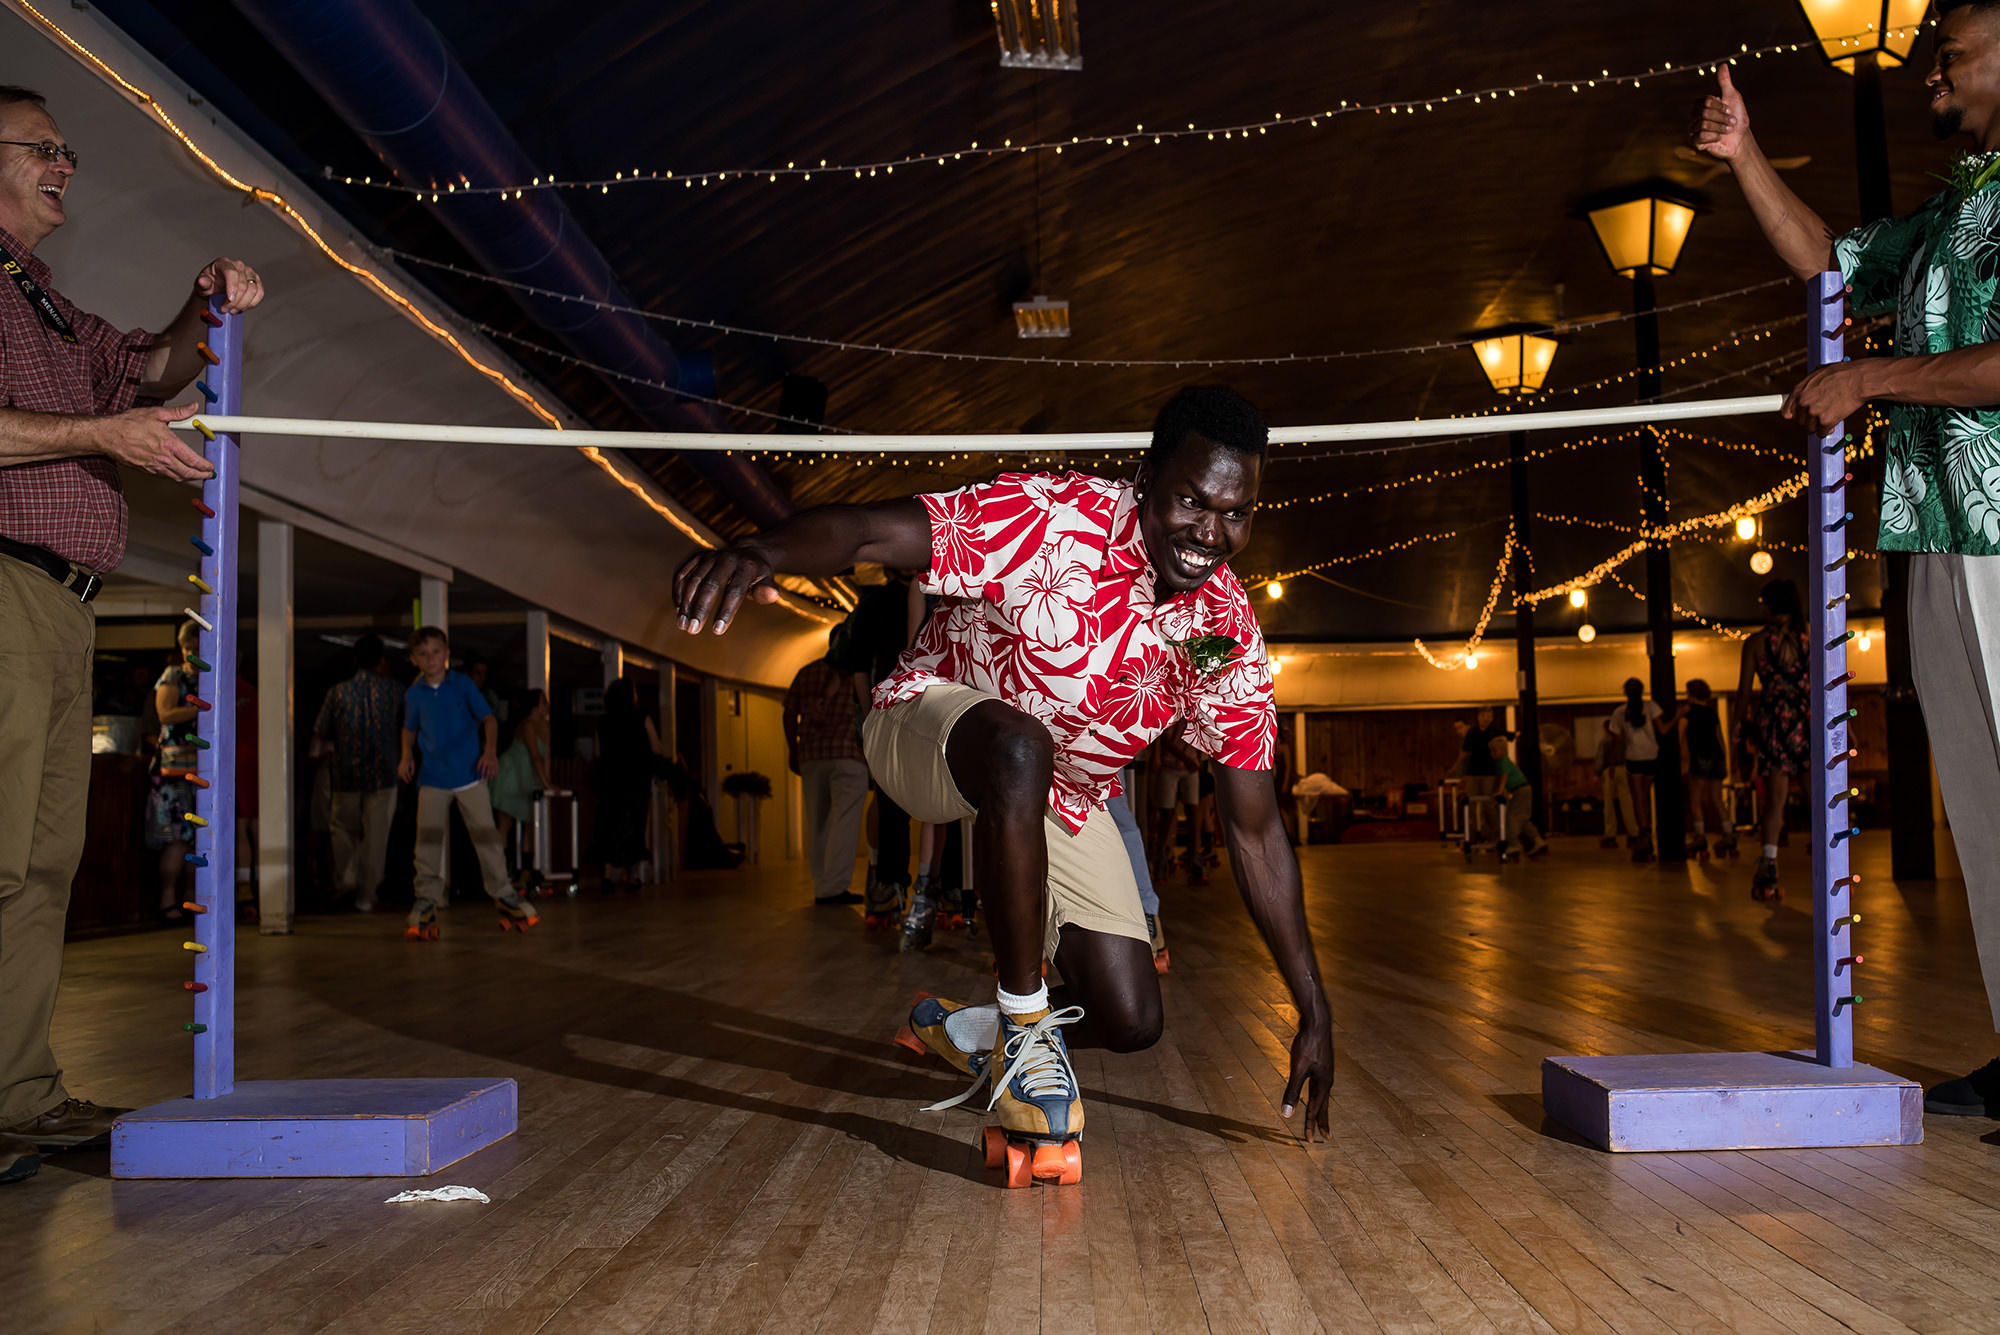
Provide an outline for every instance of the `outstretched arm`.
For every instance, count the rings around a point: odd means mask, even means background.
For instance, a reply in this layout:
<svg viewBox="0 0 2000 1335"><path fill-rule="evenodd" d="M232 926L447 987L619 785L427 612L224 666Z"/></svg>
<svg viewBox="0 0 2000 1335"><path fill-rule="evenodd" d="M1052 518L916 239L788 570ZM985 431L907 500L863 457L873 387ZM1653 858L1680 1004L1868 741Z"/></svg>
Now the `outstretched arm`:
<svg viewBox="0 0 2000 1335"><path fill-rule="evenodd" d="M1832 236L1824 221L1784 183L1751 134L1747 110L1725 63L1718 71L1719 92L1708 97L1697 111L1690 136L1693 147L1724 162L1731 169L1763 233L1777 255L1803 282L1832 266Z"/></svg>
<svg viewBox="0 0 2000 1335"><path fill-rule="evenodd" d="M1332 1021L1304 911L1298 864L1280 814L1269 772L1238 769L1218 762L1214 766L1217 797L1235 878L1250 914L1289 987L1299 1019L1291 1051L1291 1070L1282 1101L1283 1116L1291 1117L1302 1092L1307 1093L1304 1139L1310 1142L1316 1129L1323 1139L1330 1136L1328 1108L1334 1073Z"/></svg>
<svg viewBox="0 0 2000 1335"><path fill-rule="evenodd" d="M697 635L710 622L716 635L725 632L745 597L767 603L779 597L771 578L778 573L819 576L835 574L863 560L900 568L928 568L932 562L929 515L920 501L912 499L871 505L831 506L806 511L762 532L718 550L697 553L684 563L675 578L675 601L681 629Z"/></svg>

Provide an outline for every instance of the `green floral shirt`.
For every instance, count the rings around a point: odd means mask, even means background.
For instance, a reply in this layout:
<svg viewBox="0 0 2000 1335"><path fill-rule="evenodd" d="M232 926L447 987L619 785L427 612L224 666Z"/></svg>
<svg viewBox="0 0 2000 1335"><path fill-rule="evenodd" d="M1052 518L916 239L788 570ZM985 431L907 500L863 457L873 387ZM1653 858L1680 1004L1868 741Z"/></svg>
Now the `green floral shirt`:
<svg viewBox="0 0 2000 1335"><path fill-rule="evenodd" d="M1896 311L1894 346L1897 357L1938 353L2000 340L2000 181L1965 195L1951 188L1931 198L1911 216L1873 222L1836 240L1834 258L1851 291L1850 306L1856 317ZM2000 554L2000 407L1975 409L1893 403L1885 463L1879 539L1880 550L1988 555Z"/></svg>

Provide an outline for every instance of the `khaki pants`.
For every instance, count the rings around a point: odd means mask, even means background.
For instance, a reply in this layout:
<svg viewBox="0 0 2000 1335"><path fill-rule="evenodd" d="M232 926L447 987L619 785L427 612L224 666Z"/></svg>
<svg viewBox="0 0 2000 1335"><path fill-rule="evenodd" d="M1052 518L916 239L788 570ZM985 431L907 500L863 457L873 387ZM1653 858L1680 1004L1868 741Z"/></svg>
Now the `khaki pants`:
<svg viewBox="0 0 2000 1335"><path fill-rule="evenodd" d="M448 889L440 873L448 834L451 805L458 807L479 860L485 891L498 903L517 907L523 902L509 881L501 840L493 819L488 786L484 780L457 791L431 787L418 788L418 825L415 852L415 901L408 922L416 925L448 900Z"/></svg>
<svg viewBox="0 0 2000 1335"><path fill-rule="evenodd" d="M813 878L815 898L826 899L848 892L853 878L864 811L868 795L868 771L864 760L848 759L802 761L801 773L809 871Z"/></svg>
<svg viewBox="0 0 2000 1335"><path fill-rule="evenodd" d="M956 787L945 754L951 728L968 709L996 697L952 682L929 687L921 696L885 710L871 711L863 725L863 743L870 770L885 793L917 820L941 825L976 813ZM1042 827L1047 847L1044 958L1053 958L1063 925L1150 942L1131 861L1114 819L1105 808L1094 808L1082 829L1073 833L1047 809Z"/></svg>
<svg viewBox="0 0 2000 1335"><path fill-rule="evenodd" d="M94 612L37 568L0 555L0 1126L15 1124L47 1111L67 1097L48 1037L61 973L67 903L84 844L91 759L91 668L94 639Z"/></svg>
<svg viewBox="0 0 2000 1335"><path fill-rule="evenodd" d="M1542 836L1532 820L1533 804L1533 787L1525 784L1508 792L1505 799L1505 834L1508 842L1517 843L1525 850L1538 849L1544 841Z"/></svg>
<svg viewBox="0 0 2000 1335"><path fill-rule="evenodd" d="M385 870L388 841L396 807L398 789L392 786L372 791L336 791L331 794L329 830L337 893L354 892L358 906L372 907Z"/></svg>
<svg viewBox="0 0 2000 1335"><path fill-rule="evenodd" d="M1604 770L1602 777L1603 793L1604 835L1615 837L1621 834L1636 836L1640 827L1636 818L1629 773L1625 766L1619 765Z"/></svg>
<svg viewBox="0 0 2000 1335"><path fill-rule="evenodd" d="M1907 603L1912 673L1925 720L1941 792L1965 883L1971 922L1996 1031L2000 1031L2000 821L2000 720L1995 717L2000 699L2000 557L1917 554L1912 556Z"/></svg>

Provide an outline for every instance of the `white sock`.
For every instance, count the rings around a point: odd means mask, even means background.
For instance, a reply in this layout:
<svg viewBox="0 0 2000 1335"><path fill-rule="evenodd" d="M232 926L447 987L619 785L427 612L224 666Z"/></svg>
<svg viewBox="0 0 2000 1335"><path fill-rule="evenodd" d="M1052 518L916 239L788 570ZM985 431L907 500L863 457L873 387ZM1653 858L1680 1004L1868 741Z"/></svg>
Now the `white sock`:
<svg viewBox="0 0 2000 1335"><path fill-rule="evenodd" d="M1033 994L1021 995L1012 994L1003 988L997 989L997 1011L1013 1016L1035 1014L1049 1009L1049 996L1047 987L1044 981Z"/></svg>
<svg viewBox="0 0 2000 1335"><path fill-rule="evenodd" d="M918 875L924 877L930 876L932 862L920 859L918 863Z"/></svg>
<svg viewBox="0 0 2000 1335"><path fill-rule="evenodd" d="M997 1005L985 1005L960 1009L949 1014L944 1023L945 1034L949 1041L962 1052L991 1052L997 1041L999 1022L999 1009Z"/></svg>
<svg viewBox="0 0 2000 1335"><path fill-rule="evenodd" d="M1778 845L1771 843L1766 843L1762 845L1762 856L1767 859L1775 860L1778 855Z"/></svg>
<svg viewBox="0 0 2000 1335"><path fill-rule="evenodd" d="M1693 831L1696 837L1701 838L1705 837L1705 829L1702 821L1697 820L1693 827Z"/></svg>

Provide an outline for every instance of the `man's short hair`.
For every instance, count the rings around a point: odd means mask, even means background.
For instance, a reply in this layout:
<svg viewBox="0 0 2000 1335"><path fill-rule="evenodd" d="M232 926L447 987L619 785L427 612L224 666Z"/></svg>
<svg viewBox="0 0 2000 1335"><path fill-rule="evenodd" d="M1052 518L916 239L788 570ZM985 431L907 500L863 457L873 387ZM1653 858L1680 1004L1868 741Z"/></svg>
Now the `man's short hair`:
<svg viewBox="0 0 2000 1335"><path fill-rule="evenodd" d="M0 84L0 111L14 104L27 103L46 108L46 97L38 91L23 86Z"/></svg>
<svg viewBox="0 0 2000 1335"><path fill-rule="evenodd" d="M443 628L427 625L418 628L409 640L409 648L413 652L424 644L434 640L449 649L448 637Z"/></svg>
<svg viewBox="0 0 2000 1335"><path fill-rule="evenodd" d="M1162 408L1155 421L1151 443L1144 460L1155 473L1183 448L1190 435L1198 435L1243 455L1253 456L1262 464L1267 454L1268 428L1256 408L1233 390L1220 386L1191 386L1184 388Z"/></svg>
<svg viewBox="0 0 2000 1335"><path fill-rule="evenodd" d="M354 644L352 650L357 668L364 670L374 669L381 662L385 652L384 644L379 637L371 633L363 635Z"/></svg>

